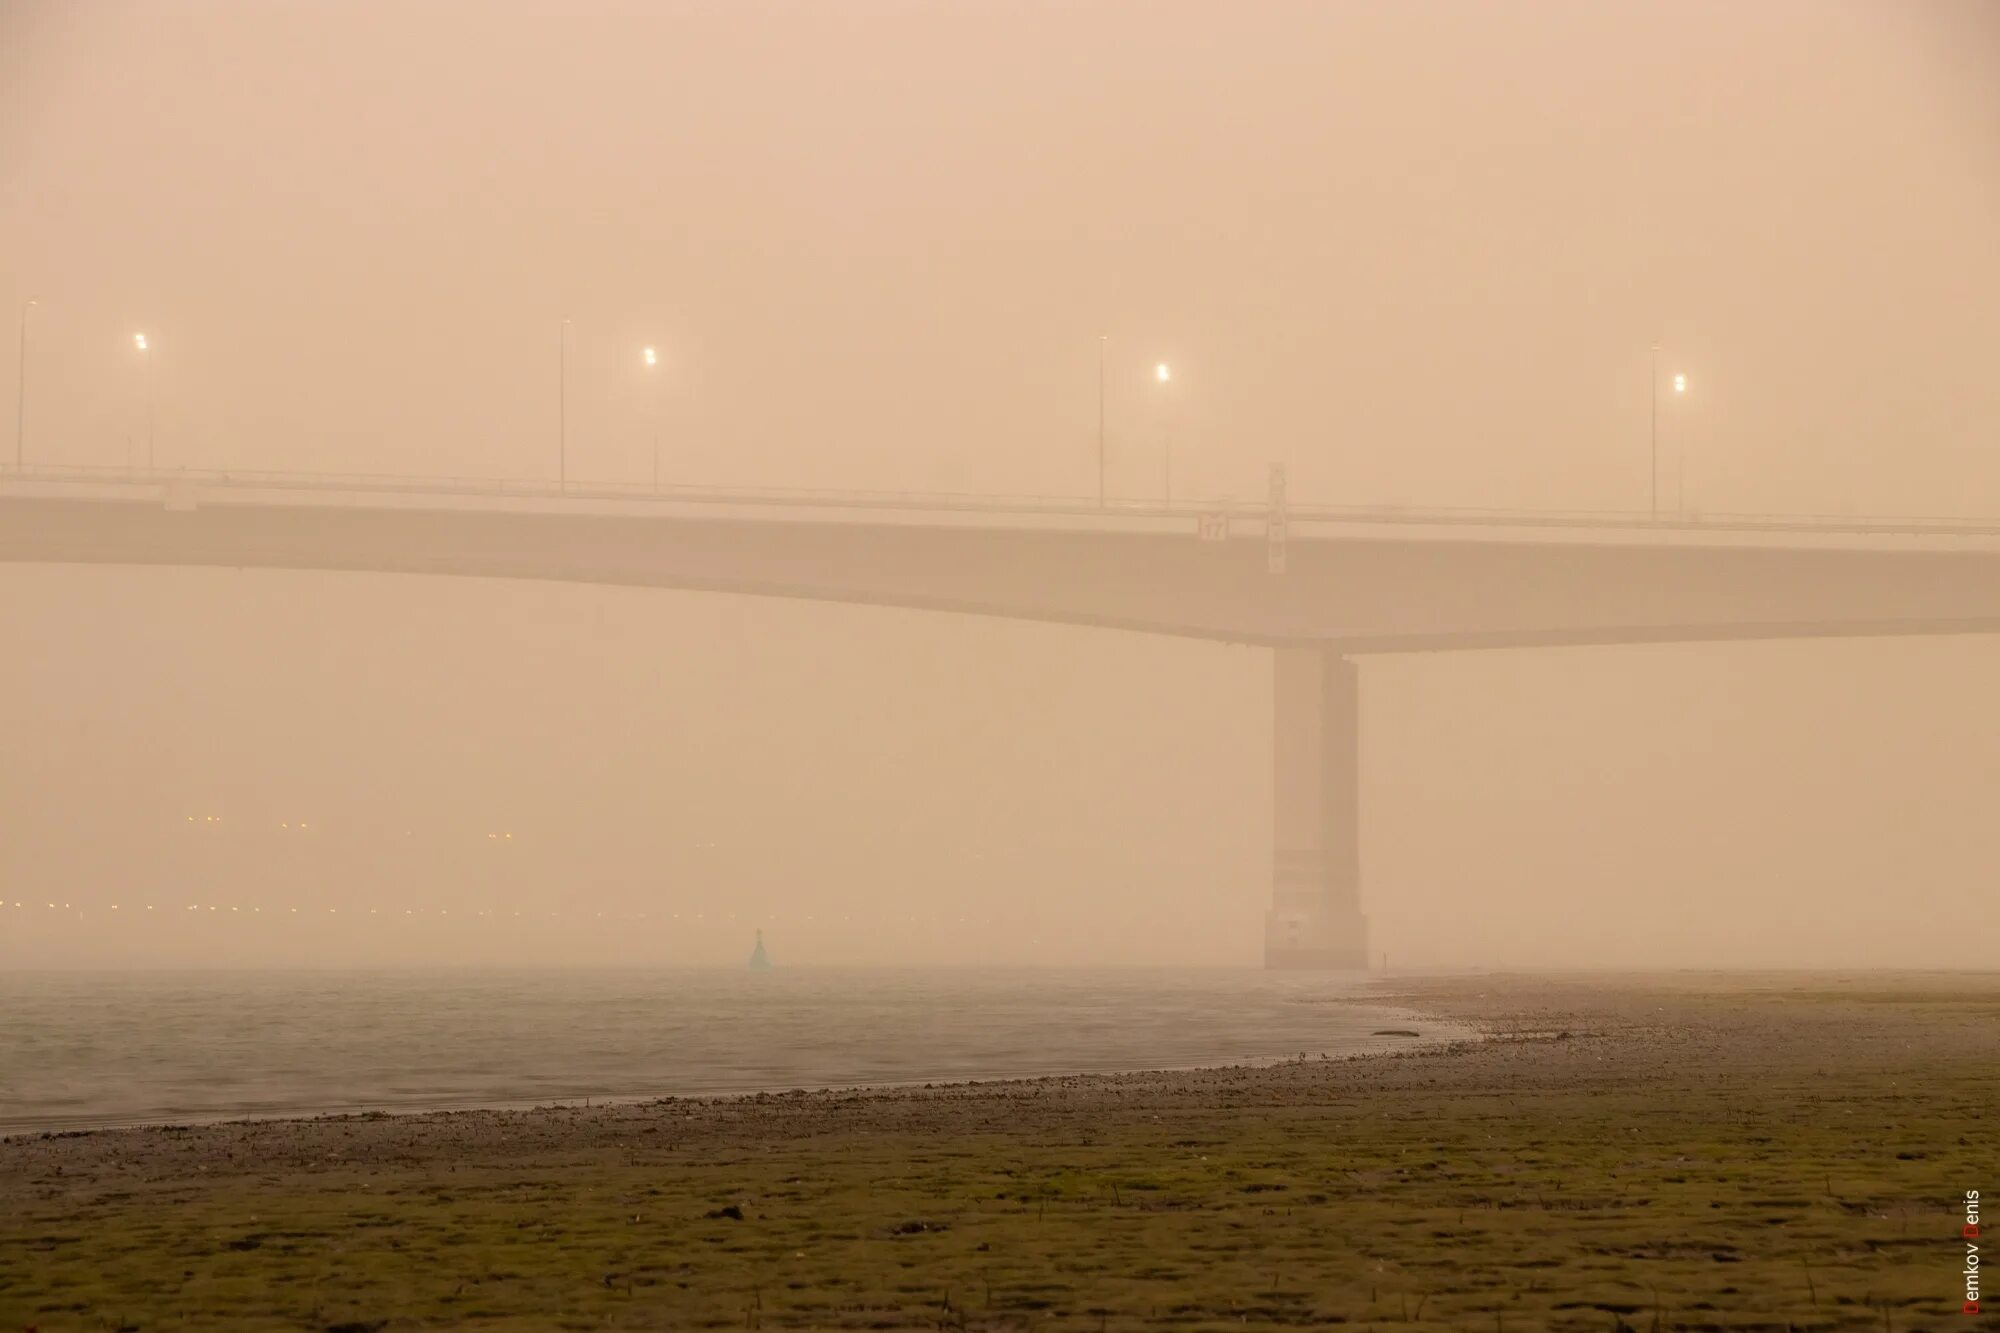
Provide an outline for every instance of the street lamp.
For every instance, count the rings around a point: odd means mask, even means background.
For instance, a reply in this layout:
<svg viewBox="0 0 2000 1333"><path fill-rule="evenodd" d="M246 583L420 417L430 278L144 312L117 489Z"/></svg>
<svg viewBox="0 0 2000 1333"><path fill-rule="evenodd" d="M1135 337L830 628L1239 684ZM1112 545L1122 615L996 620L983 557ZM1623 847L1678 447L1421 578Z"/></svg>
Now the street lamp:
<svg viewBox="0 0 2000 1333"><path fill-rule="evenodd" d="M1171 507L1171 425L1166 409L1162 408L1162 457L1163 479L1163 505ZM1156 384L1164 386L1171 382L1172 374L1169 364L1162 362L1156 365L1154 375Z"/></svg>
<svg viewBox="0 0 2000 1333"><path fill-rule="evenodd" d="M16 472L24 472L24 432L25 408L26 367L29 309L37 304L36 300L30 299L25 301L21 309L17 390L17 449Z"/></svg>
<svg viewBox="0 0 2000 1333"><path fill-rule="evenodd" d="M566 371L568 334L571 320L566 317L561 320L559 331L559 492L566 492Z"/></svg>
<svg viewBox="0 0 2000 1333"><path fill-rule="evenodd" d="M1651 376L1651 425L1650 472L1651 514L1657 520L1659 510L1658 497L1658 391L1659 385L1658 356L1660 348L1657 343L1652 345ZM1688 377L1683 373L1674 373L1672 382L1673 392L1678 395L1686 393Z"/></svg>
<svg viewBox="0 0 2000 1333"><path fill-rule="evenodd" d="M1105 424L1105 357L1108 335L1100 335L1100 346L1098 388L1099 419L1098 424L1098 508L1103 509L1106 500L1105 481L1106 447Z"/></svg>
<svg viewBox="0 0 2000 1333"><path fill-rule="evenodd" d="M1676 447L1676 511L1684 521L1686 516L1685 495L1685 442ZM1687 390L1687 376L1683 373L1676 373L1673 378L1673 388L1676 395L1683 395Z"/></svg>
<svg viewBox="0 0 2000 1333"><path fill-rule="evenodd" d="M144 371L147 420L147 469L150 473L154 467L154 394L153 351L147 336L143 331L134 335L135 348L145 354L145 367Z"/></svg>
<svg viewBox="0 0 2000 1333"><path fill-rule="evenodd" d="M643 363L646 368L648 381L647 404L652 450L652 490L657 493L659 487L659 436L657 406L657 379L655 373L658 363L656 348L647 345L642 352Z"/></svg>

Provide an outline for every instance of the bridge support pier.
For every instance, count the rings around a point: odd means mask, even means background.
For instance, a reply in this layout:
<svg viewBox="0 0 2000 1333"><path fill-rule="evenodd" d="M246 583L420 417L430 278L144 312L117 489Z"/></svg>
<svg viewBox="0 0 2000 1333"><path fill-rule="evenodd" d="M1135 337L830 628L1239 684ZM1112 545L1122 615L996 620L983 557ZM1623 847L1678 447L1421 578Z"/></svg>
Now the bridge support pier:
<svg viewBox="0 0 2000 1333"><path fill-rule="evenodd" d="M1266 917L1266 968L1366 969L1368 956L1366 919L1360 911L1358 772L1358 670L1354 663L1328 648L1275 648L1274 653L1274 837L1272 906Z"/></svg>

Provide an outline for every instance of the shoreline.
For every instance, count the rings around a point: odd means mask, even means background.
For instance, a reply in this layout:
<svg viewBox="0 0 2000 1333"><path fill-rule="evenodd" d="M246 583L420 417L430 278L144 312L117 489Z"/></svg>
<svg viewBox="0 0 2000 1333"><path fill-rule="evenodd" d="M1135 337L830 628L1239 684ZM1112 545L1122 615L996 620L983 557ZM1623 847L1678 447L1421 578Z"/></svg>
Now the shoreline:
<svg viewBox="0 0 2000 1333"><path fill-rule="evenodd" d="M1956 1199L1998 1185L1982 1128L2000 1097L2000 973L1683 974L1398 978L1366 997L1487 1029L1484 1039L1356 1058L1161 1072L428 1115L244 1121L183 1129L127 1129L0 1142L0 1326L147 1328L176 1320L229 1329L622 1326L818 1328L1195 1328L1407 1321L1413 1328L1777 1327L1899 1329L1958 1319Z"/></svg>
<svg viewBox="0 0 2000 1333"><path fill-rule="evenodd" d="M1221 1062L1202 1060L1186 1063L1109 1060L1087 1067L1064 1067L1024 1072L1004 1068L972 1078L960 1071L891 1079L817 1083L775 1081L722 1087L705 1086L681 1092L659 1090L582 1092L560 1096L503 1097L467 1096L261 1107L192 1108L130 1114L0 1117L0 1142L49 1136L240 1124L391 1117L400 1118L478 1112L527 1112L685 1101L726 1101L799 1092L830 1094L1025 1083L1039 1080L1180 1074L1219 1069L1257 1069L1294 1061L1301 1056L1288 1053L1247 1057ZM1444 1016L1382 1001L1375 993L1379 977L1355 977L1349 992L1315 998L1311 1003L1384 1025L1373 1030L1322 1037L1341 1049L1319 1052L1311 1058L1354 1059L1478 1039L1481 1032Z"/></svg>
<svg viewBox="0 0 2000 1333"><path fill-rule="evenodd" d="M232 1112L169 1118L102 1121L79 1119L22 1128L0 1127L0 1143L118 1133L163 1132L228 1127L425 1119L486 1113L517 1115L700 1103L718 1106L777 1097L831 1097L930 1090L945 1092L998 1089L1056 1081L1097 1080L1263 1070L1294 1064L1378 1059L1420 1052L1437 1052L1486 1040L1491 1034L1441 1019L1420 1015L1416 1021L1456 1029L1449 1033L1369 1034L1400 1037L1402 1045L1355 1049L1312 1056L1277 1056L1222 1064L1150 1065L1129 1068L1072 1070L982 1078L918 1079L675 1094L629 1094L405 1106L363 1104L312 1111L281 1110L266 1114Z"/></svg>
<svg viewBox="0 0 2000 1333"><path fill-rule="evenodd" d="M517 1115L695 1103L724 1105L768 1097L829 1097L927 1090L947 1092L977 1088L989 1090L1054 1081L1162 1077L1270 1069L1293 1064L1361 1060L1446 1051L1508 1036L1494 1029L1491 1016L1483 1020L1451 1007L1468 985L1488 980L1499 986L1529 980L1544 986L1646 986L1673 992L1718 985L1755 991L1818 981L1850 987L1875 979L1907 988L1977 982L2000 974L1982 969L1681 969L1653 972L1605 970L1527 971L1454 971L1391 977L1371 973L1360 977L1353 993L1314 1003L1377 1010L1397 1021L1426 1025L1412 1038L1390 1029L1365 1036L1400 1038L1394 1046L1363 1046L1332 1054L1271 1056L1220 1063L1166 1064L999 1074L978 1078L944 1077L695 1091L585 1094L553 1098L485 1099L417 1104L359 1102L326 1108L182 1113L159 1118L101 1119L68 1116L28 1125L0 1124L0 1143L112 1133L354 1121L409 1120L486 1113Z"/></svg>

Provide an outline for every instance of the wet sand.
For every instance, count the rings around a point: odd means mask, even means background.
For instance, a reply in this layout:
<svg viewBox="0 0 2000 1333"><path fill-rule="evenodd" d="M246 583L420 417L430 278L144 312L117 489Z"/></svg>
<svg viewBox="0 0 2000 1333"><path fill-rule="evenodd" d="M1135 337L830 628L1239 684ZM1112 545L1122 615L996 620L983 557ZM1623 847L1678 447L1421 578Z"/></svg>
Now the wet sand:
<svg viewBox="0 0 2000 1333"><path fill-rule="evenodd" d="M1369 997L1485 1029L1488 1040L1345 1060L1308 1059L1271 1067L619 1105L134 1129L0 1140L0 1329L839 1328L1224 1328L1353 1324L1442 1329L1909 1329L1964 1326L1958 1205L1966 1190L2000 1191L1992 1114L2000 1088L2000 974L1688 974L1649 976L1483 976L1382 982Z"/></svg>

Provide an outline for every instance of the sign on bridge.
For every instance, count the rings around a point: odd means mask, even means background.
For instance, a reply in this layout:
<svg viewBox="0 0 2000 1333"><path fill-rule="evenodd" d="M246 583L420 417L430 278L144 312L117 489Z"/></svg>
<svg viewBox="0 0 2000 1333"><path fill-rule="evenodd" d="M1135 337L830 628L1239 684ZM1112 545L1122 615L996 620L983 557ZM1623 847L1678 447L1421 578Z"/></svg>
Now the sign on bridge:
<svg viewBox="0 0 2000 1333"><path fill-rule="evenodd" d="M1225 512L1202 513L1198 516L1197 533L1199 540L1205 542L1223 542L1229 539L1229 515Z"/></svg>

